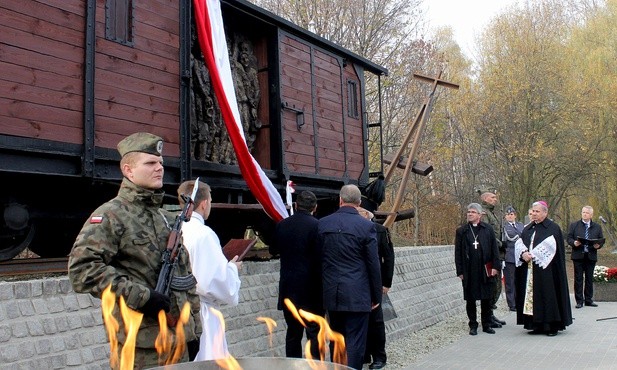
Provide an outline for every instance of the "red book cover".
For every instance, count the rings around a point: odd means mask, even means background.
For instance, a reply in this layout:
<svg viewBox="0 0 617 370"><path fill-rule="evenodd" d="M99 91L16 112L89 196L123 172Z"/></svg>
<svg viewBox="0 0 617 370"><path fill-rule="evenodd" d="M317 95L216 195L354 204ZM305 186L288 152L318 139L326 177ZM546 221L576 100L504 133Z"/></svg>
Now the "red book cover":
<svg viewBox="0 0 617 370"><path fill-rule="evenodd" d="M222 250L224 254L228 261L232 259L236 255L238 255L238 261L241 261L246 254L257 242L257 237L252 239L232 239L224 246Z"/></svg>
<svg viewBox="0 0 617 370"><path fill-rule="evenodd" d="M492 277L492 273L493 265L491 261L490 261L485 264L485 272L487 276L488 277Z"/></svg>

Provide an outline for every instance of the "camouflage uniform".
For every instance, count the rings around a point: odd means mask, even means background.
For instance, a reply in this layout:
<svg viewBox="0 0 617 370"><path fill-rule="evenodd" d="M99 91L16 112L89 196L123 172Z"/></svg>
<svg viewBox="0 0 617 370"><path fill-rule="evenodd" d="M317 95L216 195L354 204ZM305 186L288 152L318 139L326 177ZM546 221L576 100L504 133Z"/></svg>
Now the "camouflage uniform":
<svg viewBox="0 0 617 370"><path fill-rule="evenodd" d="M75 291L81 293L89 293L100 299L104 289L110 284L112 290L118 297L122 296L130 308L138 311L150 299L150 290L156 286L161 265L161 260L174 219L173 214L160 208L164 193L159 190L149 190L136 185L124 177L117 196L95 210L80 232L70 254L69 263L69 278ZM179 291L171 290L170 297L171 305L169 314L177 320L185 302L190 302L191 314L188 322L184 327L187 342L198 339L201 332L201 322L199 316L199 300L194 287L188 291ZM137 337L136 347L136 366L156 364L157 355L153 345L159 332L158 320L144 315ZM175 272L175 276L185 276L191 273L188 253L183 246L178 257L178 264ZM120 343L124 343L124 328L117 304L113 313L120 324L118 339ZM175 333L175 328L170 328L171 333Z"/></svg>
<svg viewBox="0 0 617 370"><path fill-rule="evenodd" d="M481 205L486 212L486 222L491 225L494 231L498 246L499 250L499 255L500 260L504 261L504 256L505 250L502 250L502 226L500 221L501 219L496 216L494 212L494 205L489 204L483 201L482 201ZM492 305L495 306L501 294L502 290L502 283L499 277L495 279L494 294L492 301Z"/></svg>

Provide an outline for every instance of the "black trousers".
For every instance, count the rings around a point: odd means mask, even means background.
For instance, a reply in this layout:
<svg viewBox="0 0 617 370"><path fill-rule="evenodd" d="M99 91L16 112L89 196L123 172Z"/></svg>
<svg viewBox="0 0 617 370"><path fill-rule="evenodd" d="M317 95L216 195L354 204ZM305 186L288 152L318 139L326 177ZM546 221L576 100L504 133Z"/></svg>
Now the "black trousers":
<svg viewBox="0 0 617 370"><path fill-rule="evenodd" d="M511 310L516 308L515 289L515 263L506 262L505 265L504 272L506 297L508 306Z"/></svg>
<svg viewBox="0 0 617 370"><path fill-rule="evenodd" d="M481 302L481 321L483 329L484 328L491 324L492 308L492 299L482 299ZM469 326L478 328L477 315L477 308L475 300L466 300L466 309L469 321Z"/></svg>
<svg viewBox="0 0 617 370"><path fill-rule="evenodd" d="M574 286L575 298L577 303L589 303L593 302L593 272L597 261L591 261L588 257L588 253L584 253L583 259L572 260L574 267Z"/></svg>
<svg viewBox="0 0 617 370"><path fill-rule="evenodd" d="M303 358L302 344L301 344L305 331L304 327L293 315L286 307L283 310L285 321L287 325L286 340L286 357L295 358ZM307 325L306 332L306 336L310 343L310 351L313 359L319 359L319 349L317 340L317 336L319 331L319 325L316 323L305 321ZM323 311L315 314L323 316Z"/></svg>
<svg viewBox="0 0 617 370"><path fill-rule="evenodd" d="M367 337L368 328L369 312L328 311L328 315L330 320L330 325L331 329L343 335L345 339L346 350L347 354L348 366L354 369L362 369ZM331 357L334 353L333 346L333 342L330 346Z"/></svg>
<svg viewBox="0 0 617 370"><path fill-rule="evenodd" d="M386 336L382 305L381 304L369 314L369 319L367 341L365 355L365 360L372 359L373 362L381 362L385 363L387 359L385 348L386 342Z"/></svg>

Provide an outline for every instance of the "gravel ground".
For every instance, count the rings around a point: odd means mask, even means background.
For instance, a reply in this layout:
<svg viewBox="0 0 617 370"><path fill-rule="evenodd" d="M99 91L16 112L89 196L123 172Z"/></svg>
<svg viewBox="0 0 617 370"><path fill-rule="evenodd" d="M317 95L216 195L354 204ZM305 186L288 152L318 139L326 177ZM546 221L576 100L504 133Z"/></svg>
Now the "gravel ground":
<svg viewBox="0 0 617 370"><path fill-rule="evenodd" d="M395 369L402 369L416 362L431 352L455 342L465 335L468 335L468 319L464 312L447 320L418 331L410 333L406 336L386 343L386 350L388 358L386 367L388 370ZM498 302L498 308L494 313L499 318L503 317L508 313L504 295ZM480 309L478 306L478 317L480 314ZM507 322L508 325L515 324ZM364 367L368 370L368 365Z"/></svg>

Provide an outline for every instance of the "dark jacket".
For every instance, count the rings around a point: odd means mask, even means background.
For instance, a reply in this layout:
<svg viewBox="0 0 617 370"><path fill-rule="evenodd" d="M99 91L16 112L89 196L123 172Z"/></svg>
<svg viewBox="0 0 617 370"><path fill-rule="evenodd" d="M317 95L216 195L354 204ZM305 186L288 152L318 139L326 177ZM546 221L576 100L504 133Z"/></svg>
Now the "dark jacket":
<svg viewBox="0 0 617 370"><path fill-rule="evenodd" d="M280 254L280 272L278 309L283 310L283 300L288 297L297 308L301 308L313 313L322 312L321 259L317 244L317 232L318 220L307 211L299 210L293 215L281 221L276 225L274 238L270 250L272 254Z"/></svg>
<svg viewBox="0 0 617 370"><path fill-rule="evenodd" d="M482 299L488 299L492 297L494 283L492 278L487 277L483 270L480 275L470 270L472 263L469 256L470 250L473 247L472 242L474 239L471 232L471 227L469 223L465 223L456 230L455 241L455 258L456 272L457 276L463 275L464 300L469 300L473 296L482 296ZM482 264L492 262L492 268L501 271L501 265L497 243L493 228L488 223L480 222L478 228L477 240L479 243L482 256ZM469 291L471 284L478 287L481 291ZM470 280L474 277L480 278L479 282L470 283Z"/></svg>
<svg viewBox="0 0 617 370"><path fill-rule="evenodd" d="M572 248L571 260L584 259L584 245L574 246L574 242L577 237L585 237L585 230L586 226L582 220L578 220L578 221L571 223L568 230L567 241ZM588 233L589 239L598 239L603 238L603 233L600 225L590 220L589 235ZM592 245L588 245L588 258L592 261L597 261L597 251ZM604 243L600 243L600 248L602 247Z"/></svg>
<svg viewBox="0 0 617 370"><path fill-rule="evenodd" d="M323 297L324 309L334 311L370 312L372 303L381 303L382 289L375 224L361 216L354 207L343 206L336 212L319 220L318 230L320 247L322 251Z"/></svg>
<svg viewBox="0 0 617 370"><path fill-rule="evenodd" d="M395 256L393 245L388 228L379 223L375 223L376 230L377 234L378 254L380 262L381 276L383 287L391 288L392 284L394 270Z"/></svg>

